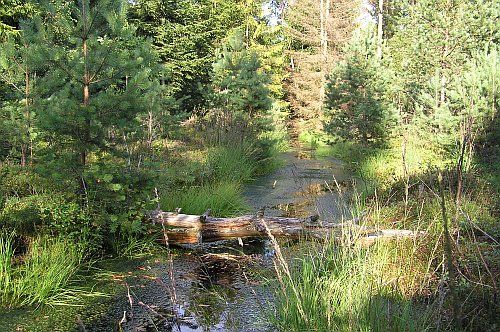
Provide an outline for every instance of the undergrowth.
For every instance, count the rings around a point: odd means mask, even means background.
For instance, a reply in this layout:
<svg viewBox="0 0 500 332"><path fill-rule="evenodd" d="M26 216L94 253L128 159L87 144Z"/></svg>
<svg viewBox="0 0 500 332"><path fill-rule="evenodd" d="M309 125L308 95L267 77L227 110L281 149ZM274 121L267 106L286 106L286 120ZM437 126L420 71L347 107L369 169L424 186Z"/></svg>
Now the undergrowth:
<svg viewBox="0 0 500 332"><path fill-rule="evenodd" d="M249 208L242 194L241 184L233 182L220 182L197 187L194 186L189 188L177 190L171 194L163 195L160 200L160 206L165 211L173 211L177 208L182 208L182 213L193 214L202 214L209 209L213 210L211 215L223 217L228 216L233 216L243 212L248 211Z"/></svg>
<svg viewBox="0 0 500 332"><path fill-rule="evenodd" d="M0 304L4 307L21 307L42 304L60 305L68 303L76 297L76 293L68 286L78 270L84 254L72 244L67 241L59 239L37 238L31 241L25 254L21 256L15 255L14 235L2 233L0 237Z"/></svg>
<svg viewBox="0 0 500 332"><path fill-rule="evenodd" d="M496 331L500 325L498 318L497 281L500 274L498 211L498 192L487 172L497 166L486 168L475 159L466 159L460 177L457 172L457 155L451 151L445 151L412 133L404 143L403 138L394 138L382 146L363 146L350 142L332 142L332 137L320 133L301 136L302 142L315 150L316 155L340 158L363 185L357 187L362 190L363 225L371 228L406 229L425 232L425 236L411 241L383 242L364 248L347 241L353 238L352 229L337 242L324 244L299 260L288 278L281 267L277 269L281 287L277 293L278 304L275 325L284 331L477 331ZM443 227L444 215L448 221L451 248L446 254ZM451 256L451 269L444 259L446 255ZM443 184L439 185L438 174L442 174ZM460 196L456 194L461 179Z"/></svg>
<svg viewBox="0 0 500 332"><path fill-rule="evenodd" d="M426 306L413 300L412 296L422 291L417 285L429 277L418 260L404 259L415 255L416 247L413 243L399 243L392 245L380 244L367 248L353 243L351 237L346 233L342 244L325 243L318 251L312 252L298 261L291 278L281 275L282 289L277 294L277 315L275 324L283 331L424 331L429 326L432 313L432 306Z"/></svg>
<svg viewBox="0 0 500 332"><path fill-rule="evenodd" d="M221 217L237 215L248 211L249 207L244 198L242 191L243 185L251 180L258 174L272 170L276 165L272 156L262 155L262 150L249 144L244 144L240 146L228 147L221 146L208 149L204 160L198 161L198 168L192 168L192 172L187 177L192 181L175 184L175 180L172 176L162 179L162 183L159 184L160 206L164 211L172 211L180 207L183 213L194 214L202 214L208 210L212 209L212 215Z"/></svg>

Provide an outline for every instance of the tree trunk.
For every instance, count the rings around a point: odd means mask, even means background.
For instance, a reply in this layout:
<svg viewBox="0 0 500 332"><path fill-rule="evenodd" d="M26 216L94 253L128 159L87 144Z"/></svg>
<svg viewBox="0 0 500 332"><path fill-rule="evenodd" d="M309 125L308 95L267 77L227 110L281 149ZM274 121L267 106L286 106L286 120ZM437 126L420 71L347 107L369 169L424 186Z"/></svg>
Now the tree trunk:
<svg viewBox="0 0 500 332"><path fill-rule="evenodd" d="M323 55L323 60L325 64L325 67L327 67L326 64L328 64L328 31L330 11L330 0L325 0L326 2L323 17L324 18L323 23L323 32L322 37L323 43L323 47L322 51ZM328 73L323 73L326 74Z"/></svg>
<svg viewBox="0 0 500 332"><path fill-rule="evenodd" d="M444 44L441 57L441 61L440 65L441 69L441 84L440 101L440 105L441 107L445 104L446 100L446 92L447 78L445 74L445 73L447 66L446 59L448 55L449 49L448 42L449 44L449 32L447 29L445 32Z"/></svg>
<svg viewBox="0 0 500 332"><path fill-rule="evenodd" d="M380 60L382 57L383 34L383 10L384 2L383 0L379 0L378 3L378 22L377 26L378 30L377 37L377 58Z"/></svg>
<svg viewBox="0 0 500 332"><path fill-rule="evenodd" d="M87 42L85 39L83 42L83 50L85 65L84 79L83 92L83 104L86 112L88 111L87 107L89 106L90 100L89 81L89 77L87 69ZM87 118L85 122L84 135L84 146L82 146L81 156L81 160L82 166L85 166L87 161L87 148L85 145L89 142L90 138L90 119L88 113Z"/></svg>
<svg viewBox="0 0 500 332"><path fill-rule="evenodd" d="M30 135L30 126L31 128L29 111L30 103L30 71L27 64L24 69L25 79L25 93L24 122L25 120L24 126L25 132L24 134L28 136L28 139L30 143L29 146L25 138L22 139L21 154L21 167L25 167L27 163L27 159L28 149L30 150L30 154L32 154L32 147ZM24 45L26 49L28 45ZM30 158L30 165L32 162Z"/></svg>
<svg viewBox="0 0 500 332"><path fill-rule="evenodd" d="M82 13L84 24L83 29L83 33L82 48L84 64L83 87L83 104L85 112L88 112L88 107L90 103L90 76L88 68L88 56L87 41L88 37L87 24L87 9L84 0L82 3ZM87 149L86 144L88 144L90 140L90 117L87 113L87 118L85 122L84 135L84 143L82 147L81 153L81 162L83 167L87 164Z"/></svg>
<svg viewBox="0 0 500 332"><path fill-rule="evenodd" d="M320 37L319 35L320 43L320 49L323 50L324 42L324 32L325 28L324 5L324 0L320 0L320 6L319 10L320 18Z"/></svg>
<svg viewBox="0 0 500 332"><path fill-rule="evenodd" d="M153 131L154 121L153 112L151 111L148 112L148 117L147 124L148 132L147 145L148 149L151 149L152 147L152 143L154 138Z"/></svg>
<svg viewBox="0 0 500 332"><path fill-rule="evenodd" d="M162 236L161 239L168 238L169 244L197 244L229 239L252 237L267 237L266 225L274 237L284 237L294 239L304 237L324 239L332 236L341 238L342 234L342 229L347 228L352 229L354 233L360 234L363 242L370 243L379 238L395 238L416 236L424 234L406 230L383 230L371 229L358 225L359 218L342 224L318 221L317 215L306 219L294 218L268 217L252 215L247 215L231 218L220 218L210 217L207 213L201 216L171 213L155 210L148 215L149 219L155 224L161 224L166 237Z"/></svg>

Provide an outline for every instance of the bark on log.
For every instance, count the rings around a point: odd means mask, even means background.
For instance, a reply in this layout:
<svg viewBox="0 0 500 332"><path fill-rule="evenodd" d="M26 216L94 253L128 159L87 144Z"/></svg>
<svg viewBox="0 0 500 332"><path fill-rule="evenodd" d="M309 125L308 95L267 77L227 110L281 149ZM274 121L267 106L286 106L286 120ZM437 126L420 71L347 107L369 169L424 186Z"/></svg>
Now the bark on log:
<svg viewBox="0 0 500 332"><path fill-rule="evenodd" d="M268 237L264 222L269 229L271 234L276 237L298 238L302 237L325 238L336 234L340 235L342 229L348 229L366 238L369 244L378 238L388 238L411 237L423 234L405 230L377 230L358 225L358 221L354 220L343 223L336 223L316 221L316 216L302 219L295 218L270 217L251 215L247 215L231 218L221 218L211 217L208 212L203 215L191 215L155 210L148 215L153 223L162 225L162 229L169 244L198 244L206 242L212 242L220 240L251 237Z"/></svg>

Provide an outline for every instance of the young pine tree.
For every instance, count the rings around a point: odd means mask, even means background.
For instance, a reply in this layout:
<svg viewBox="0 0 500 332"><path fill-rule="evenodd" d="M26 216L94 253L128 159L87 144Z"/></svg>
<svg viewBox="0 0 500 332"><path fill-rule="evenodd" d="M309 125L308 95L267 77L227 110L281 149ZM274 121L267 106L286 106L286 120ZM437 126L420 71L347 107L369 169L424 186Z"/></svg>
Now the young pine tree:
<svg viewBox="0 0 500 332"><path fill-rule="evenodd" d="M30 28L35 33L36 52L40 75L38 92L41 102L37 105L39 124L46 134L46 139L61 153L68 152L72 157L75 167L83 171L92 159L105 152L115 152L119 150L120 139L132 131L141 130L137 121L138 115L150 108L147 94L156 88L154 73L156 58L149 46L144 40L135 36L135 29L126 21L127 2L122 0L101 0L95 1L84 0L80 1L42 1L42 16L30 23Z"/></svg>
<svg viewBox="0 0 500 332"><path fill-rule="evenodd" d="M3 43L3 49L0 53L0 81L5 87L2 100L0 100L0 118L2 122L0 126L0 160L3 160L2 156L7 157L12 160L19 160L19 164L23 167L33 162L33 139L34 135L33 128L33 99L32 92L36 74L35 73L31 54L32 50L29 40L26 36L22 36L17 43L13 38Z"/></svg>
<svg viewBox="0 0 500 332"><path fill-rule="evenodd" d="M347 48L345 60L337 65L330 76L327 83L324 110L326 117L325 129L338 138L355 142L366 146L383 142L389 133L391 116L390 106L385 101L385 81L378 70L379 64L375 57L373 40L369 36L362 36Z"/></svg>
<svg viewBox="0 0 500 332"><path fill-rule="evenodd" d="M248 50L243 42L244 36L238 29L236 33L230 36L220 55L218 60L213 64L213 79L214 97L215 105L228 111L234 114L242 115L247 119L252 119L257 113L270 109L270 105L269 90L267 86L269 80L266 75L262 72L260 60L256 52Z"/></svg>

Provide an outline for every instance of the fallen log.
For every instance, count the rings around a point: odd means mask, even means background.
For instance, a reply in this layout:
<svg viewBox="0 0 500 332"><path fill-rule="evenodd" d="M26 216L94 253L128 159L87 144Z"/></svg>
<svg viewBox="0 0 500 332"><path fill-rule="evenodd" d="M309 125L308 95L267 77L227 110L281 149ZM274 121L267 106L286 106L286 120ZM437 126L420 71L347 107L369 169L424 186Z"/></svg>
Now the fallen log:
<svg viewBox="0 0 500 332"><path fill-rule="evenodd" d="M262 213L255 215L247 215L230 218L221 218L211 217L209 211L202 215L190 215L156 210L148 214L150 220L155 224L161 225L164 233L164 240L171 244L197 244L229 239L253 237L268 237L268 232L276 237L284 237L294 239L303 237L326 238L336 233L339 237L344 229L367 238L369 242L378 238L388 238L411 237L423 234L405 230L378 230L358 225L358 220L341 223L321 222L316 215L306 218L267 217Z"/></svg>

